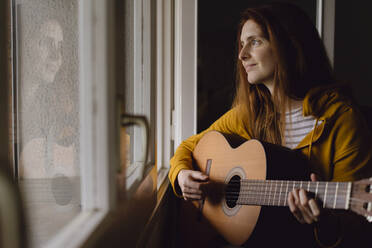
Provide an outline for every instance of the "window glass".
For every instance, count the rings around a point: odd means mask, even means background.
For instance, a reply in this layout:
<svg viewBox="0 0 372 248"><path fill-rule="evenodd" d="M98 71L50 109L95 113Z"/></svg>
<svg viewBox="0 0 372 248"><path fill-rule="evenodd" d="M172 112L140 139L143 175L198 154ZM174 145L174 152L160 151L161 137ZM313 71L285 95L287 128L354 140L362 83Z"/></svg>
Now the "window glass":
<svg viewBox="0 0 372 248"><path fill-rule="evenodd" d="M16 172L25 204L28 227L27 228L32 245L36 247L42 246L76 216L80 211L79 126L79 86L78 79L79 69L78 46L78 4L76 0L15 0L15 7L16 25L17 79L15 83L17 141Z"/></svg>
<svg viewBox="0 0 372 248"><path fill-rule="evenodd" d="M148 171L154 163L154 150L155 144L154 140L155 122L155 98L156 94L154 68L154 47L150 47L153 43L149 42L154 38L154 31L152 28L154 24L154 1L143 0L139 1L132 1L126 1L125 16L125 34L127 38L125 40L125 102L124 112L128 114L140 115L146 117L150 127L150 137L148 137L149 147L149 152L148 161L144 167L144 154L146 147L144 136L146 136L145 129L138 126L132 126L124 128L121 133L121 143L127 147L126 152L126 166L125 168L127 196L130 197L136 190L144 178Z"/></svg>

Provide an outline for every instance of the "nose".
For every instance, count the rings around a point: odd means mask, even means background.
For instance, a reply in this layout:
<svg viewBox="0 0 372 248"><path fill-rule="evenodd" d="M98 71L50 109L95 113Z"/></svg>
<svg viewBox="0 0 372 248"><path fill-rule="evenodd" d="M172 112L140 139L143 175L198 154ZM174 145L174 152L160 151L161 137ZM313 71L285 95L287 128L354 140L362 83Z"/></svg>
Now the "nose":
<svg viewBox="0 0 372 248"><path fill-rule="evenodd" d="M58 60L60 59L62 55L61 54L61 49L58 45L54 45L50 47L49 54L49 58L52 60Z"/></svg>
<svg viewBox="0 0 372 248"><path fill-rule="evenodd" d="M250 59L251 54L250 56L250 52L247 45L246 45L241 48L238 58L239 56L239 59L243 61L248 59L249 57Z"/></svg>

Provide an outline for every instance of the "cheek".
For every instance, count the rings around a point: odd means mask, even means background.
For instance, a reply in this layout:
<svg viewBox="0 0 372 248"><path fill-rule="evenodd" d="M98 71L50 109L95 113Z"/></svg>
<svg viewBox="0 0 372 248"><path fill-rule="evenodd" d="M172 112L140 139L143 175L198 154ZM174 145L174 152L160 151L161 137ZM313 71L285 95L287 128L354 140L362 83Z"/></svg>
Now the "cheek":
<svg viewBox="0 0 372 248"><path fill-rule="evenodd" d="M48 55L48 49L42 46L39 46L38 48L38 52L39 58L43 61L45 61L47 59Z"/></svg>
<svg viewBox="0 0 372 248"><path fill-rule="evenodd" d="M275 58L271 50L262 54L262 64L267 72L271 72L273 73L275 69L277 63Z"/></svg>

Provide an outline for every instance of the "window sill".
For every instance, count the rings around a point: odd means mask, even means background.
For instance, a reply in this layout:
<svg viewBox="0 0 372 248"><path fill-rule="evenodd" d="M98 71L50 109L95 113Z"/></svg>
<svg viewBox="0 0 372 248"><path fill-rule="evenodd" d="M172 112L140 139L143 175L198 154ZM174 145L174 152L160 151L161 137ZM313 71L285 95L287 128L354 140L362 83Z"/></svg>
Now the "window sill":
<svg viewBox="0 0 372 248"><path fill-rule="evenodd" d="M91 210L93 211L84 211L79 214L71 223L64 227L64 229L57 234L54 238L47 243L46 247L52 248L69 247L82 247L86 242L95 230L99 224L103 222L109 211L97 211Z"/></svg>

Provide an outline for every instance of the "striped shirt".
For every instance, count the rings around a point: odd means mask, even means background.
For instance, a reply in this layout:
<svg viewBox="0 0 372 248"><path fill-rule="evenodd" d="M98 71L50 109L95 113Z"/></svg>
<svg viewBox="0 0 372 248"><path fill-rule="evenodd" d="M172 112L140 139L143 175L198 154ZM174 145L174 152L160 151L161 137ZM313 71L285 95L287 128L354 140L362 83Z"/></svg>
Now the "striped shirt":
<svg viewBox="0 0 372 248"><path fill-rule="evenodd" d="M302 113L303 113L303 109L301 105L300 107L293 109L290 111L286 112L286 114L285 118L286 118L284 138L285 138L285 146L291 149L295 148L305 137L314 127L316 120L313 116L308 116L304 117Z"/></svg>

